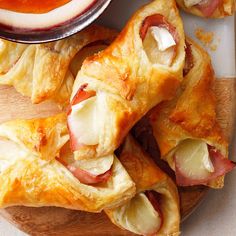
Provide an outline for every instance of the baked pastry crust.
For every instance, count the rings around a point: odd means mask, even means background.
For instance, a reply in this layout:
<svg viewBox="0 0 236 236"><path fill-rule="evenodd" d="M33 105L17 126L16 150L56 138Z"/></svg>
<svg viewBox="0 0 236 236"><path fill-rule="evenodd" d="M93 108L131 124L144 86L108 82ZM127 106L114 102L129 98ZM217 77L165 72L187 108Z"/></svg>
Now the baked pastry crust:
<svg viewBox="0 0 236 236"><path fill-rule="evenodd" d="M75 153L77 159L91 158L103 156L113 153L115 149L119 147L123 140L135 123L153 107L162 101L167 100L174 96L176 90L182 79L182 72L185 54L184 47L185 45L183 27L175 1L159 1L155 0L138 10L129 21L126 26L113 43L103 51L94 56L87 58L77 76L73 89L71 100L75 97L76 93L82 88L86 86L87 91L95 91L97 94L102 93L106 95L106 102L101 106L106 107L106 121L99 135L99 140L97 145L87 145L83 143ZM172 65L169 66L151 62L146 53L140 34L140 30L146 18L156 14L160 14L164 16L169 23L175 27L179 37L177 45L176 55Z"/></svg>
<svg viewBox="0 0 236 236"><path fill-rule="evenodd" d="M67 147L69 137L66 125L66 114L61 114L54 117L34 120L21 120L11 121L0 125L0 143L1 147L0 152L0 207L3 208L16 205L21 205L34 207L49 206L54 206L93 212L99 212L105 208L113 207L123 203L132 197L135 193L135 185L125 170L120 163L118 159L115 159L112 169L112 176L106 184L93 186L80 183L67 168L58 161L62 155L73 155Z"/></svg>
<svg viewBox="0 0 236 236"><path fill-rule="evenodd" d="M58 41L50 43L34 45L28 45L15 43L0 39L0 43L1 47L0 52L0 84L14 86L16 90L25 96L31 97L31 101L36 104L48 100L53 100L62 106L68 104L72 89L75 77L71 72L69 68L71 61L80 50L91 43L98 41L107 41L110 43L116 36L116 31L97 25L93 25L71 37Z"/></svg>
<svg viewBox="0 0 236 236"><path fill-rule="evenodd" d="M220 7L217 7L217 8L211 16L208 17L210 18L222 18L224 17L233 15L236 9L236 5L235 0L223 0ZM179 7L185 11L192 14L202 17L206 17L198 8L194 6L192 7L186 7L184 0L176 0Z"/></svg>
<svg viewBox="0 0 236 236"><path fill-rule="evenodd" d="M144 192L149 190L153 190L161 195L161 208L163 216L163 222L162 226L160 230L156 235L176 236L180 234L179 232L180 220L179 200L178 191L175 185L169 176L162 171L147 154L142 149L134 139L130 135L126 139L119 158L121 162L135 183L137 188L137 193ZM119 208L110 209L105 211L113 223L119 227L125 229L122 225L117 219L117 212Z"/></svg>
<svg viewBox="0 0 236 236"><path fill-rule="evenodd" d="M189 38L187 38L187 41L191 46L193 58L193 66L185 77L181 86L176 96L173 100L161 104L155 107L150 113L149 118L153 129L153 133L156 139L160 149L162 158L167 161L174 171L175 167L173 153L178 144L185 139L200 139L219 150L224 157L228 158L228 144L217 121L216 114L216 101L213 89L215 79L210 57L202 48ZM215 180L208 183L209 186L215 188L221 188L224 184L224 177L220 177Z"/></svg>

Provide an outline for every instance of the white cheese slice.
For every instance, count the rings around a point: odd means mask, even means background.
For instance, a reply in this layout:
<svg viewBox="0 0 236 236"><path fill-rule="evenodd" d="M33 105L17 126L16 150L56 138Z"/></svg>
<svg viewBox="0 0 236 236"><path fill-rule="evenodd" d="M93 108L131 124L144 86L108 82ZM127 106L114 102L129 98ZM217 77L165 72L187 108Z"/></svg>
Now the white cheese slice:
<svg viewBox="0 0 236 236"><path fill-rule="evenodd" d="M96 145L98 142L98 136L96 120L97 107L96 106L96 96L94 96L80 103L73 106L72 105L72 110L70 115L68 118L69 123L71 132L73 133L75 138L76 138L78 143L89 145Z"/></svg>
<svg viewBox="0 0 236 236"><path fill-rule="evenodd" d="M10 165L14 164L14 163L17 159L25 157L27 154L25 150L21 150L23 149L17 144L12 141L3 139L0 139L0 173L7 169Z"/></svg>
<svg viewBox="0 0 236 236"><path fill-rule="evenodd" d="M146 54L150 61L154 64L160 64L164 65L171 66L172 63L174 59L175 53L175 47L174 47L176 44L172 35L166 29L158 27L150 27L143 42L143 46L145 50Z"/></svg>
<svg viewBox="0 0 236 236"><path fill-rule="evenodd" d="M153 36L157 43L158 49L163 52L164 51L169 48L176 45L175 41L172 35L167 29L160 27L152 26L154 27L150 27L150 31L152 36Z"/></svg>
<svg viewBox="0 0 236 236"><path fill-rule="evenodd" d="M202 2L202 0L184 0L184 2L185 6L189 8L190 7L194 6Z"/></svg>
<svg viewBox="0 0 236 236"><path fill-rule="evenodd" d="M160 215L158 213L154 208L144 193L139 193L125 205L117 209L115 213L115 217L118 223L124 228L134 233L141 235L147 235L157 233L161 226L161 222L162 222Z"/></svg>
<svg viewBox="0 0 236 236"><path fill-rule="evenodd" d="M98 158L82 160L75 161L74 166L90 173L93 175L97 176L103 174L109 170L110 170L113 164L114 160L114 155L111 155L107 156Z"/></svg>
<svg viewBox="0 0 236 236"><path fill-rule="evenodd" d="M78 143L89 145L95 145L99 143L99 137L100 133L104 127L105 118L106 114L106 97L105 93L99 92L98 91L97 95L83 101L76 105L72 106L72 110L70 115L68 117L68 121L70 129L73 134L74 138L76 138Z"/></svg>
<svg viewBox="0 0 236 236"><path fill-rule="evenodd" d="M200 140L190 139L188 139L184 141L177 147L175 154L176 158L176 162L181 173L183 173L185 176L197 179L202 179L208 177L210 173L214 172L214 167L210 159L207 145L204 141Z"/></svg>

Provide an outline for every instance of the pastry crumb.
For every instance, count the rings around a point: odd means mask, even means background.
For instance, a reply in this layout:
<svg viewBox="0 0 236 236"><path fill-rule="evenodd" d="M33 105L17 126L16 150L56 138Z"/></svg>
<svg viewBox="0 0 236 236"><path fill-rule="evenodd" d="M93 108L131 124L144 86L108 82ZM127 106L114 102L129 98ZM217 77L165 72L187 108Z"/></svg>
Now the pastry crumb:
<svg viewBox="0 0 236 236"><path fill-rule="evenodd" d="M217 49L217 45L215 44L211 45L210 46L210 50L212 51L216 51Z"/></svg>
<svg viewBox="0 0 236 236"><path fill-rule="evenodd" d="M203 45L208 48L212 51L216 51L217 50L217 46L216 42L215 44L214 35L215 37L214 32L208 32L206 31L202 28L196 28L195 31L195 35L198 40L200 40Z"/></svg>

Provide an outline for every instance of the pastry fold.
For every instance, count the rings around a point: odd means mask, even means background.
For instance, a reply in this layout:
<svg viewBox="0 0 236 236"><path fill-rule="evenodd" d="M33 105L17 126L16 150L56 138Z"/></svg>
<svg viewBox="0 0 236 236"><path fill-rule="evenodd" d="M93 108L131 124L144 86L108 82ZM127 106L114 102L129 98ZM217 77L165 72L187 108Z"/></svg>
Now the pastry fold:
<svg viewBox="0 0 236 236"><path fill-rule="evenodd" d="M137 234L150 235L179 235L180 217L178 192L176 187L172 180L160 169L156 165L153 161L142 149L131 136L128 136L125 141L124 145L120 154L119 159L135 183L137 189L136 196L126 203L116 208L110 209L105 211L113 223L119 227L130 231ZM158 199L158 203L153 204L155 201L151 200L153 206L158 210L162 222L158 231L159 232L145 232L148 228L147 226L151 221L145 213L146 212L140 204L135 205L133 201L137 202L137 198L141 195L151 192L156 192ZM138 215L135 215L139 208L143 210ZM141 219L141 221L135 222L134 219Z"/></svg>
<svg viewBox="0 0 236 236"><path fill-rule="evenodd" d="M208 152L215 168L215 172L200 181L194 180L187 182L183 179L179 179L178 184L178 174L176 171L177 184L182 185L190 185L203 184L215 188L221 188L224 184L224 174L233 168L232 164L228 159L228 144L217 121L216 114L216 101L213 89L215 78L209 55L197 44L188 38L186 52L186 62L184 72L185 77L181 86L177 93L176 97L172 100L158 105L150 112L149 117L150 122L153 129L153 133L160 148L162 158L167 161L170 166L173 170L177 171L176 162L177 149L185 142L190 143L189 141L201 141L200 146L207 144ZM193 150L189 153L193 153L197 150ZM194 168L194 162L191 167Z"/></svg>
<svg viewBox="0 0 236 236"><path fill-rule="evenodd" d="M30 45L15 43L0 39L0 85L10 85L15 87L15 89L23 95L31 98L32 103L40 103L46 100L53 100L61 106L68 105L71 94L74 81L77 71L71 71L70 65L73 59L80 50L94 42L101 41L108 41L109 44L116 37L116 32L98 25L93 25L71 37L58 41L44 44Z"/></svg>
<svg viewBox="0 0 236 236"><path fill-rule="evenodd" d="M180 8L187 12L201 17L214 18L222 18L228 16L230 16L234 14L236 8L235 7L236 5L235 0L206 0L208 1L202 0L197 1L189 0L177 0L177 3Z"/></svg>
<svg viewBox="0 0 236 236"><path fill-rule="evenodd" d="M135 192L135 187L133 182L117 158L115 158L112 168L112 174L107 182L95 185L89 185L83 184L61 163L61 159L71 158L73 154L70 150L68 143L69 137L66 125L66 114L61 114L54 117L31 120L17 120L8 122L0 125L0 207L3 208L16 205L21 205L34 207L49 206L54 206L92 212L99 212L105 208L113 207L123 203L133 196Z"/></svg>
<svg viewBox="0 0 236 236"><path fill-rule="evenodd" d="M68 123L71 135L72 145L76 159L93 158L104 156L114 152L119 146L134 124L153 107L162 101L170 99L174 94L182 79L182 72L185 54L184 47L185 45L183 27L175 1L163 1L155 0L137 11L129 21L126 26L116 39L110 46L100 53L86 59L76 78L71 99L71 106L73 111L68 113ZM157 46L162 47L154 39L148 31L151 27L158 28L157 31L164 32L170 39L171 46L163 53L163 48L156 50ZM88 117L94 116L94 122L84 122L82 125L79 118L83 115L83 119L90 120L84 112L88 107L89 113ZM84 137L87 130L91 131L91 135L93 139ZM168 61L169 65L164 63ZM94 128L96 122L97 128Z"/></svg>

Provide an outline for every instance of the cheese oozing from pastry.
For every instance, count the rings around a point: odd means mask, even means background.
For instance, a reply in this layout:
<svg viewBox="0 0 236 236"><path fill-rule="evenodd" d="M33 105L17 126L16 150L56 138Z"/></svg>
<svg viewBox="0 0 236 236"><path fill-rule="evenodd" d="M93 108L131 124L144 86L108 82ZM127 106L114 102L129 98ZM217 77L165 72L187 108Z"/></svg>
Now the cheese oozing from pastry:
<svg viewBox="0 0 236 236"><path fill-rule="evenodd" d="M184 0L184 2L185 6L189 8L190 7L194 6L204 1L200 0Z"/></svg>
<svg viewBox="0 0 236 236"><path fill-rule="evenodd" d="M105 93L98 92L96 96L91 97L77 104L72 106L71 113L68 117L68 121L70 125L70 128L76 138L78 143L86 145L97 145L99 142L99 135L101 131L104 127L105 118L106 114L106 97Z"/></svg>
<svg viewBox="0 0 236 236"><path fill-rule="evenodd" d="M115 156L113 155L105 156L100 158L83 160L75 160L72 152L70 146L69 142L64 145L62 149L61 148L60 157L56 159L62 164L82 183L87 185L88 184L92 184L103 183L107 182L112 174L112 168L115 160Z"/></svg>
<svg viewBox="0 0 236 236"><path fill-rule="evenodd" d="M22 150L22 148L17 144L12 141L3 139L0 139L0 163L1 161L0 169L0 173L2 172L15 162L16 160L22 158L26 156L26 151Z"/></svg>
<svg viewBox="0 0 236 236"><path fill-rule="evenodd" d="M143 42L144 47L148 57L151 62L155 64L161 64L169 66L171 65L173 61L173 57L175 56L175 49L176 43L171 33L166 29L162 27L153 26L148 29L146 36Z"/></svg>
<svg viewBox="0 0 236 236"><path fill-rule="evenodd" d="M156 41L157 43L158 48L160 51L164 51L169 48L175 45L176 45L175 41L173 37L169 31L167 29L159 27L154 26L149 28L151 29L150 30L152 35Z"/></svg>
<svg viewBox="0 0 236 236"><path fill-rule="evenodd" d="M125 205L117 209L116 214L116 218L120 225L124 228L134 233L141 235L148 235L153 234L158 232L161 226L162 222L161 217L157 211L154 208L144 193L139 193Z"/></svg>
<svg viewBox="0 0 236 236"><path fill-rule="evenodd" d="M94 159L78 160L73 163L73 166L77 168L79 168L93 175L97 176L103 174L109 170L110 170L113 164L114 160L114 155L111 155L107 156Z"/></svg>
<svg viewBox="0 0 236 236"><path fill-rule="evenodd" d="M176 148L175 154L176 168L186 177L193 179L202 179L206 178L211 175L214 171L214 167L210 158L207 144L204 141L200 140L190 139L188 139L184 141Z"/></svg>

